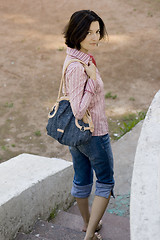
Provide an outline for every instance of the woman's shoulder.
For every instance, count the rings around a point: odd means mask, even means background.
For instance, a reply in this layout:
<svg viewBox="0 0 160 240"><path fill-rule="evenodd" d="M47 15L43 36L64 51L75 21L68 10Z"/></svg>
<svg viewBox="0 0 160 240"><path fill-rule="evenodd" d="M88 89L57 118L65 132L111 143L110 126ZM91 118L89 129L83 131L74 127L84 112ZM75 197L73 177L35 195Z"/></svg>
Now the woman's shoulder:
<svg viewBox="0 0 160 240"><path fill-rule="evenodd" d="M66 59L65 59L63 68L64 70L67 65L67 67L66 72L68 73L72 71L80 71L84 70L83 64L82 63L78 61L78 59L66 57Z"/></svg>

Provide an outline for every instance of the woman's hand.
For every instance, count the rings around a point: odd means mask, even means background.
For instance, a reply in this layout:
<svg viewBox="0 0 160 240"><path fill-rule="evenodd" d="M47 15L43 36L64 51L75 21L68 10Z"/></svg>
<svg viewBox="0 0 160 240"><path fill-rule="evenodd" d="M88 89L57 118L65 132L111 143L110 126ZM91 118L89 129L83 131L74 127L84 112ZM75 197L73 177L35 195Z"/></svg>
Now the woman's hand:
<svg viewBox="0 0 160 240"><path fill-rule="evenodd" d="M91 61L89 61L89 65L87 66L88 65L84 65L84 67L86 71L87 74L91 79L96 80L96 68L95 64Z"/></svg>

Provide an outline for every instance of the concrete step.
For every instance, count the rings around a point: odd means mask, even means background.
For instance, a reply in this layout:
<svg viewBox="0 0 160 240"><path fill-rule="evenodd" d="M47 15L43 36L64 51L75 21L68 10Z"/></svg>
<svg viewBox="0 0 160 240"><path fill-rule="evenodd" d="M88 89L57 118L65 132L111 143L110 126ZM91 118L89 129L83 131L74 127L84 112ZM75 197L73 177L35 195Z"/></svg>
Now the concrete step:
<svg viewBox="0 0 160 240"><path fill-rule="evenodd" d="M77 204L73 204L68 210L67 212L61 210L55 218L49 222L43 221L42 220L38 221L34 227L33 231L29 234L28 235L24 234L18 234L16 240L61 240L78 239L83 240L84 238L85 233L82 232L83 223ZM103 225L101 230L100 231L101 236L102 234L103 240L130 240L130 232L129 219L128 217L120 216L117 215L112 213L112 214L106 211L102 219L103 221Z"/></svg>
<svg viewBox="0 0 160 240"><path fill-rule="evenodd" d="M61 211L55 219L50 222L45 221L41 220L37 222L33 229L31 233L27 235L28 234L19 233L16 238L15 240L65 240L76 239L83 240L84 238L85 233L81 232L83 224L82 220L80 216L74 214ZM102 234L103 240L129 240L130 238L129 227L129 219L125 217L115 216L117 215L111 214L106 212L103 217L103 225L101 230L100 231L101 236Z"/></svg>
<svg viewBox="0 0 160 240"><path fill-rule="evenodd" d="M19 233L18 234L15 240L49 240L47 239L42 237L38 237L38 235L36 236L31 234Z"/></svg>
<svg viewBox="0 0 160 240"><path fill-rule="evenodd" d="M104 237L108 239L108 238L112 240L130 240L130 227L129 218L125 217L123 217L108 213L109 212L105 212L105 213L102 219L103 223L103 226L100 231L100 234Z"/></svg>
<svg viewBox="0 0 160 240"><path fill-rule="evenodd" d="M32 235L37 235L40 237L46 238L50 240L63 240L78 239L83 240L85 235L83 232L79 232L75 230L64 227L60 225L54 224L50 222L46 222L46 221L41 220L37 222L32 232Z"/></svg>
<svg viewBox="0 0 160 240"><path fill-rule="evenodd" d="M72 229L78 231L82 231L83 226L83 222L82 218L78 215L77 215L63 211L60 211L58 215L52 220L50 221L53 223L57 225L60 225L64 227Z"/></svg>
<svg viewBox="0 0 160 240"><path fill-rule="evenodd" d="M101 228L100 232L103 238L107 239L120 240L129 240L130 238L130 231L129 218L117 216L118 215L108 213L106 211L102 219L103 223L102 230ZM83 222L81 216L77 215L79 214L79 209L78 211L77 205L70 207L69 212L67 212L61 211L57 216L56 218L52 220L53 223L57 225L60 225L64 227L78 231L81 231L83 226Z"/></svg>
<svg viewBox="0 0 160 240"><path fill-rule="evenodd" d="M67 211L68 213L72 213L72 214L80 216L80 212L78 208L78 206L76 202L74 202L74 203Z"/></svg>
<svg viewBox="0 0 160 240"><path fill-rule="evenodd" d="M68 240L75 239L83 240L85 235L83 232L78 231L71 229L58 225L46 221L40 220L39 220L34 227L33 231L30 234L26 235L28 234L19 233L16 238L15 240Z"/></svg>

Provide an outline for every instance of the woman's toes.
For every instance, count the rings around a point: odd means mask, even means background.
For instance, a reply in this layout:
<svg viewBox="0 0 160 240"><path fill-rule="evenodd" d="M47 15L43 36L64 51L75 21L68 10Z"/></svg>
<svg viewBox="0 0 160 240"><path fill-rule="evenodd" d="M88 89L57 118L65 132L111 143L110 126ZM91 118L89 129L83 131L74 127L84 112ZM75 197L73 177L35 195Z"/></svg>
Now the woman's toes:
<svg viewBox="0 0 160 240"><path fill-rule="evenodd" d="M97 226L96 231L96 232L100 230L102 227L102 220L100 220Z"/></svg>
<svg viewBox="0 0 160 240"><path fill-rule="evenodd" d="M93 240L103 240L100 234L96 232L94 236Z"/></svg>

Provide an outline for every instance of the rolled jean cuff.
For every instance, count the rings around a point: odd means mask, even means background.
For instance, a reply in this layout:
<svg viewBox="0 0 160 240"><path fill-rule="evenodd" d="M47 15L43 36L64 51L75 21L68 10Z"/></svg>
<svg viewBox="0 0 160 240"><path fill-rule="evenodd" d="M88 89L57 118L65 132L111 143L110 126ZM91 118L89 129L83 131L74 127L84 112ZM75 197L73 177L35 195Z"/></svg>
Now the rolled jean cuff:
<svg viewBox="0 0 160 240"><path fill-rule="evenodd" d="M71 190L72 197L73 196L77 198L85 198L89 197L90 193L91 193L92 187L93 184L86 185L82 186L76 185L74 182Z"/></svg>
<svg viewBox="0 0 160 240"><path fill-rule="evenodd" d="M111 196L113 196L115 198L113 190L114 186L114 184L107 184L96 182L96 188L95 195L107 198L108 199L111 192Z"/></svg>

